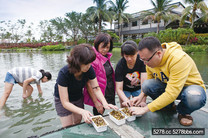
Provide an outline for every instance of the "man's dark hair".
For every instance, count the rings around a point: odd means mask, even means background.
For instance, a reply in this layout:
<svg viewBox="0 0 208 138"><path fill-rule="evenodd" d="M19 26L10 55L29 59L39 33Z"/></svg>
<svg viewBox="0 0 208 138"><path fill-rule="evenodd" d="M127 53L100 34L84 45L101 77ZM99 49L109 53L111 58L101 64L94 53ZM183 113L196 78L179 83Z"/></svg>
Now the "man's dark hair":
<svg viewBox="0 0 208 138"><path fill-rule="evenodd" d="M121 54L123 58L124 54L127 55L135 55L136 54L138 50L137 49L137 44L133 41L129 40L129 41L124 42L121 47Z"/></svg>
<svg viewBox="0 0 208 138"><path fill-rule="evenodd" d="M142 39L139 43L138 48L139 51L144 50L142 49L146 48L150 51L153 52L157 49L161 49L162 51L162 47L160 42L157 38L150 36L152 37L146 37Z"/></svg>
<svg viewBox="0 0 208 138"><path fill-rule="evenodd" d="M70 55L71 56L67 56L67 60L69 68L70 73L76 73L81 71L81 66L82 64L86 65L93 62L96 58L96 55L92 47L88 44L81 44L76 46L71 50Z"/></svg>

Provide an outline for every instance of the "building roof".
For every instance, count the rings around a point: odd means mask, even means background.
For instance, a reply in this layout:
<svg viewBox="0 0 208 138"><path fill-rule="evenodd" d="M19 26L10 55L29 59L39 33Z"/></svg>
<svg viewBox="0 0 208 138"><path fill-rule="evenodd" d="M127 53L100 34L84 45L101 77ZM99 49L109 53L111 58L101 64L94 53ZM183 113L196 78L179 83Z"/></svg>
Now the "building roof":
<svg viewBox="0 0 208 138"><path fill-rule="evenodd" d="M140 12L132 13L131 16L132 16L131 20L134 20L136 18L140 18L138 17L143 18L141 17L140 17L142 12L146 11L150 11L155 9L153 8L151 8L151 9L139 11ZM180 2L176 2L176 3L169 4L169 6L174 5L180 5L184 8L186 7ZM176 14L181 14L176 11L171 11ZM118 22L116 21L114 21L114 24Z"/></svg>

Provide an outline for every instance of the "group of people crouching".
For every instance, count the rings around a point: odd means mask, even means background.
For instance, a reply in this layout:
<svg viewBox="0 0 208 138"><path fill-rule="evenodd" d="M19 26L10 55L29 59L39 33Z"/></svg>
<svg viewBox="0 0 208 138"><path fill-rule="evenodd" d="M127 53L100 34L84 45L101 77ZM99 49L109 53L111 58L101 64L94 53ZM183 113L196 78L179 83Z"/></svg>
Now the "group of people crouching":
<svg viewBox="0 0 208 138"><path fill-rule="evenodd" d="M130 112L134 115L142 115L150 111L153 112L162 109L176 110L178 114L178 118L181 125L188 126L192 125L193 119L190 114L194 111L199 109L206 104L206 89L200 74L194 62L189 55L184 52L179 44L175 42L161 44L157 38L153 37L147 37L142 39L138 45L133 41L127 41L122 44L121 49L121 54L122 58L118 61L115 72L110 61L113 44L112 39L109 34L101 33L96 38L94 42L94 47L87 44L81 44L74 47L67 58L68 64L60 69L56 82L54 90L54 98L56 111L61 120L62 128L80 123L82 119L87 123L91 123L91 116L93 116L90 111L84 109L84 103L93 107L93 115L103 114L106 109L112 109L117 110L118 108L115 104L115 93L119 96L121 107L129 106ZM32 94L27 87L31 81L39 82L38 81L46 82L51 79L51 76L48 77L42 73L39 78L32 76L28 77L31 79L26 83L17 81L14 76L13 82L9 81L8 75L12 76L18 72L13 73L10 71L6 77L5 82L5 91L0 101L1 108L5 103L9 93L9 95L15 82L23 85L23 99ZM153 100L150 104L146 104L146 96L150 96ZM174 102L178 98L180 101L177 107ZM46 76L46 80L42 80Z"/></svg>

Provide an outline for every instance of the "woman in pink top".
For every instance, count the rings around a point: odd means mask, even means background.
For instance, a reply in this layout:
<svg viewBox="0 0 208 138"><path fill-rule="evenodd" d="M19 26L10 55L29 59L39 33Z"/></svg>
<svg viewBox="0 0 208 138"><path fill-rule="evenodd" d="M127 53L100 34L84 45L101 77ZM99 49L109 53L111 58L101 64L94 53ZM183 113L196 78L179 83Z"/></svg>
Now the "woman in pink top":
<svg viewBox="0 0 208 138"><path fill-rule="evenodd" d="M95 71L98 83L100 88L108 103L111 104L115 105L115 74L113 68L111 64L110 59L112 55L113 54L109 53L113 48L113 44L111 36L109 34L101 33L96 38L94 42L94 48L93 48L96 54L96 58L95 61L92 62L92 65ZM103 114L104 110L103 106L102 105L96 98L90 85L86 85L88 86L84 88L84 103L88 105L93 106L93 113L94 115Z"/></svg>

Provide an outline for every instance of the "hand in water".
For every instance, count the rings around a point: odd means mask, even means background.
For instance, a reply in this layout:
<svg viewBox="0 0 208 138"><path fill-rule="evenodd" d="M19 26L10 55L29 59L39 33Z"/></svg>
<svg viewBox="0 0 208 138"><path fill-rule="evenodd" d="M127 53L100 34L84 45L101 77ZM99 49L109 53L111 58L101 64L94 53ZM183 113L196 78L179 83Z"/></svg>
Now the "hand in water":
<svg viewBox="0 0 208 138"><path fill-rule="evenodd" d="M25 99L28 97L26 96L28 95L24 94L21 96Z"/></svg>

